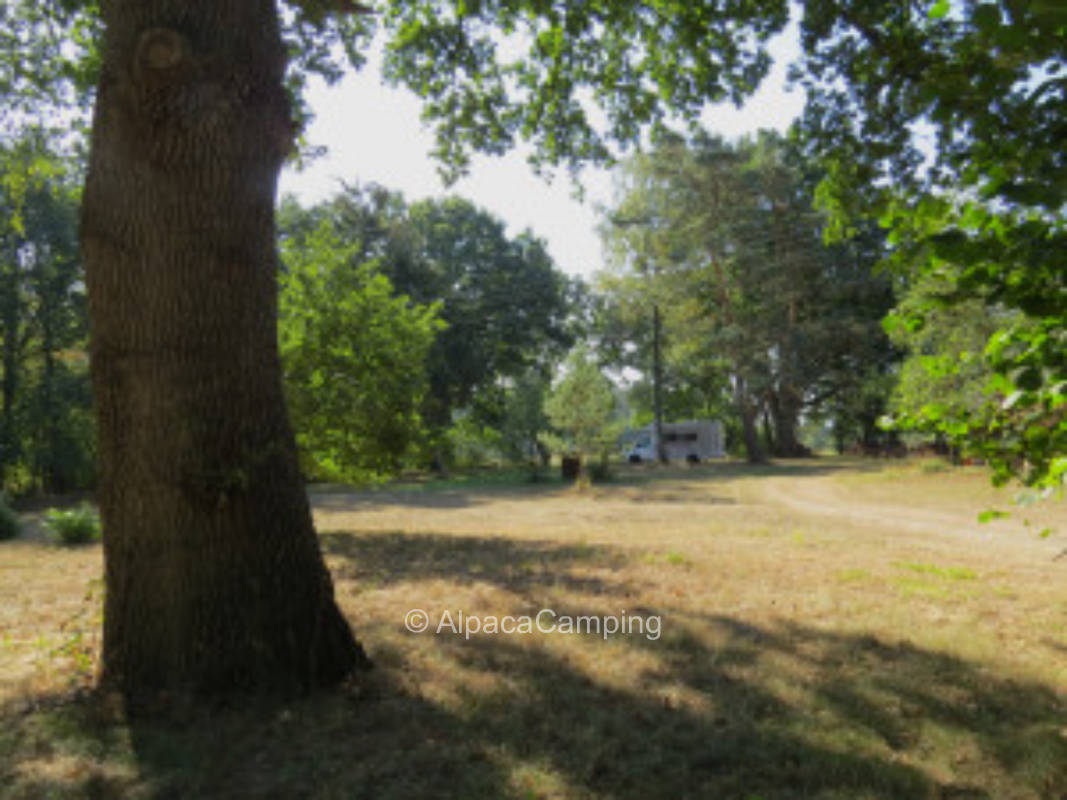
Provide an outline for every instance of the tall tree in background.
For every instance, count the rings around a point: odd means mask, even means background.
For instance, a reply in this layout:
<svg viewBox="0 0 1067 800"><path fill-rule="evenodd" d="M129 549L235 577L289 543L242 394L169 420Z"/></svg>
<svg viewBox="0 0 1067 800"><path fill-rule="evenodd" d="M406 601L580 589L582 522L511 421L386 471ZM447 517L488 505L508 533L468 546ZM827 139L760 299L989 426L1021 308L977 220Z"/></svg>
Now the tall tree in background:
<svg viewBox="0 0 1067 800"><path fill-rule="evenodd" d="M312 478L353 482L384 479L411 461L424 433L419 410L428 387L426 360L436 336L443 326L437 315L438 305L421 306L396 293L376 260L360 262L353 257L360 245L342 242L332 222L324 219L317 229L298 243L289 239L282 248L284 267L281 282L279 333L287 399L305 469Z"/></svg>
<svg viewBox="0 0 1067 800"><path fill-rule="evenodd" d="M503 419L500 427L506 457L513 462L526 464L531 470L531 477L539 477L541 468L548 466L551 454L541 440L541 435L549 429L549 421L545 411L545 398L549 388L549 381L539 370L530 369L512 381L505 396Z"/></svg>
<svg viewBox="0 0 1067 800"><path fill-rule="evenodd" d="M545 371L573 342L565 326L567 314L564 277L555 266L542 241L527 232L509 240L501 221L462 198L417 201L410 207L410 222L424 273L407 283L397 274L397 287L421 302L440 301L442 319L448 324L430 351L430 390L426 411L427 422L441 430L451 424L453 410L471 407L483 421L498 423L503 410L502 377L515 379L534 366Z"/></svg>
<svg viewBox="0 0 1067 800"><path fill-rule="evenodd" d="M634 155L616 171L616 191L620 201L606 216L600 232L614 270L603 272L599 277L600 288L610 297L619 320L633 331L643 331L647 336L630 338L639 359L635 365L649 377L656 457L662 464L667 461L663 431L665 381L664 348L664 311L670 307L678 293L677 271L679 256L676 232L673 224L679 208L657 180L654 156Z"/></svg>
<svg viewBox="0 0 1067 800"><path fill-rule="evenodd" d="M263 690L336 682L365 659L336 605L312 526L284 404L276 336L274 192L281 163L293 146L294 124L284 82L288 53L328 72L332 42L342 38L349 59L358 64L363 23L324 14L320 3L297 6L289 16L290 43L283 41L277 5L267 0L219 0L213 3L164 0L110 0L100 6L104 30L81 230L93 330L93 374L99 429L100 505L105 527L106 593L102 678L131 692L161 688L209 692L244 686ZM661 122L668 113L694 115L707 100L739 99L752 90L769 67L761 44L786 22L785 0L758 0L723 8L719 3L666 0L644 3L438 3L391 0L378 15L388 32L386 73L423 96L444 163L461 171L471 150L502 152L520 137L533 141L535 157L545 164L606 160L611 141L635 142L645 124ZM492 38L495 31L521 34L525 51L508 61ZM607 112L604 130L594 129L578 96L585 91Z"/></svg>
<svg viewBox="0 0 1067 800"><path fill-rule="evenodd" d="M847 365L861 358L860 349L886 340L878 322L892 302L887 282L870 274L880 250L829 248L820 241L822 218L811 209L812 184L788 143L772 132L733 145L703 134L688 143L678 138L665 138L651 154L633 159L628 168L641 179L625 184L614 215L637 207L659 209L647 217L641 232L615 226L610 232L616 251L659 258L658 285L676 360L716 366L727 375L748 458L758 461L764 456L757 426L761 415L765 421L763 438L776 456L793 456L805 453L795 434L800 416L848 392ZM623 272L606 281L607 288L628 303L645 297L626 276L627 264L622 264ZM881 303L861 302L860 289L881 297Z"/></svg>
<svg viewBox="0 0 1067 800"><path fill-rule="evenodd" d="M397 290L420 304L437 303L444 327L437 335L428 354L429 387L421 408L422 416L439 445L457 410L474 415L474 423L500 425L506 413L506 384L513 383L531 369L547 375L573 341L569 280L556 267L541 241L528 231L509 238L500 219L462 198L428 199L408 204L399 194L374 185L350 186L329 201L303 211L292 201L284 202L281 214L283 237L295 244L306 243L315 225L328 221L347 248L353 265L372 258Z"/></svg>

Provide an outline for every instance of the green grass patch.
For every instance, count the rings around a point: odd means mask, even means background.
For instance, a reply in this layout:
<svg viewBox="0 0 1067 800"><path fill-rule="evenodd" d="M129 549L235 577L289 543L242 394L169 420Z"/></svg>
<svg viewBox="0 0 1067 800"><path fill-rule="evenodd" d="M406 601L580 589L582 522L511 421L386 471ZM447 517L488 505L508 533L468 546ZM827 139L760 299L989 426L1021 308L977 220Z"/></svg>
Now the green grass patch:
<svg viewBox="0 0 1067 800"><path fill-rule="evenodd" d="M653 565L660 564L665 564L675 566L691 566L693 563L691 559L682 552L672 550L665 553L647 553L641 558L644 563Z"/></svg>
<svg viewBox="0 0 1067 800"><path fill-rule="evenodd" d="M952 580L963 581L976 580L979 576L974 570L966 567L942 567L931 564L908 562L895 562L894 566L906 570L920 574Z"/></svg>
<svg viewBox="0 0 1067 800"><path fill-rule="evenodd" d="M402 489L419 488L432 491L449 490L469 490L503 488L515 488L545 486L559 486L573 482L563 480L558 469L549 467L535 474L528 469L522 468L494 468L459 470L450 472L444 475L428 475L425 479L411 482L402 480L388 485L389 489Z"/></svg>

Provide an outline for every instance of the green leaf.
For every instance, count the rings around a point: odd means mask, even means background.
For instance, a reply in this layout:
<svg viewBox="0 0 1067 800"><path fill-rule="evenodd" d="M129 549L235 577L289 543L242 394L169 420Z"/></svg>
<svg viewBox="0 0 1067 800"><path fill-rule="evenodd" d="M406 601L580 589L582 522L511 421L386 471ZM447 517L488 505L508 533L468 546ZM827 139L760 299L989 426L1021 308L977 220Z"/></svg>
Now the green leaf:
<svg viewBox="0 0 1067 800"><path fill-rule="evenodd" d="M939 0L928 10L928 18L932 20L943 18L950 11L950 4L949 0Z"/></svg>
<svg viewBox="0 0 1067 800"><path fill-rule="evenodd" d="M978 514L977 518L979 523L985 524L998 519L1002 519L1010 517L1010 513L997 510L987 510Z"/></svg>

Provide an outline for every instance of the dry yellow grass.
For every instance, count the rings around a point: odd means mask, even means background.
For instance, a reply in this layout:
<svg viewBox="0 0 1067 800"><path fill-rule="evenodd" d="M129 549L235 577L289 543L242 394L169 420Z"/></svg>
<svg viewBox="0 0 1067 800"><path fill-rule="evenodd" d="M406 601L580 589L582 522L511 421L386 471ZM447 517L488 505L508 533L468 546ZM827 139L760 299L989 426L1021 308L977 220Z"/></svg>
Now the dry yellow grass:
<svg viewBox="0 0 1067 800"><path fill-rule="evenodd" d="M1048 798L1067 797L1067 558L1054 559L1067 545L1067 508L1062 501L1029 508L1023 515L980 526L978 511L1010 505L978 470L925 471L921 464L826 460L756 469L725 464L673 470L626 469L617 482L583 493L557 486L420 488L313 494L317 522L343 608L378 668L372 677L338 692L285 706L233 709L215 717L210 731L198 727L208 713L190 711L180 724L132 725L103 699L37 701L60 692L71 675L71 658L91 648L95 598L83 599L100 569L99 547L60 551L35 541L0 544L0 590L6 598L0 630L0 686L10 723L0 742L11 754L0 766L12 795L197 796L664 798ZM403 622L409 609L426 611L433 628L443 619L520 617L550 608L555 615L662 620L657 636L636 631L628 635L410 633ZM1041 540L1036 531L1057 526L1060 534Z"/></svg>

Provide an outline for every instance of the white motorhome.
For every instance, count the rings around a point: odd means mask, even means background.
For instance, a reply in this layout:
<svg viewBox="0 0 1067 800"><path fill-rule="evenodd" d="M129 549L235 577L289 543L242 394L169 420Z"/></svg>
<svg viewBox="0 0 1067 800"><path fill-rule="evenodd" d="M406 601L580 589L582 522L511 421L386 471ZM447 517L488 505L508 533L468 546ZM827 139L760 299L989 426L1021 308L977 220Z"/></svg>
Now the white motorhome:
<svg viewBox="0 0 1067 800"><path fill-rule="evenodd" d="M725 457L723 425L719 420L693 420L681 422L662 424L664 453L669 461L681 460L692 462ZM654 423L636 431L632 434L632 444L626 453L627 460L632 463L653 462L658 461L657 444Z"/></svg>

